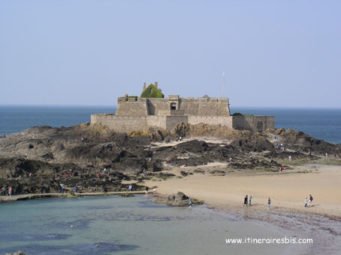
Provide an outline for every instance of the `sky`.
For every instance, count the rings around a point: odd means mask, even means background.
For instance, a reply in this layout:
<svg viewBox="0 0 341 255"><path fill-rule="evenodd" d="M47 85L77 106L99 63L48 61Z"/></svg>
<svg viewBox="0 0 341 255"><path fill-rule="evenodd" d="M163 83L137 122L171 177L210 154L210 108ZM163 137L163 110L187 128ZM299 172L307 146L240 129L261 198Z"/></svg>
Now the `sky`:
<svg viewBox="0 0 341 255"><path fill-rule="evenodd" d="M165 95L180 95L186 97L198 97L206 95L213 97L229 97L231 106L341 108L341 1L291 0L274 1L256 0L94 0L0 0L0 105L115 105L118 96L140 94L144 83L158 82Z"/></svg>

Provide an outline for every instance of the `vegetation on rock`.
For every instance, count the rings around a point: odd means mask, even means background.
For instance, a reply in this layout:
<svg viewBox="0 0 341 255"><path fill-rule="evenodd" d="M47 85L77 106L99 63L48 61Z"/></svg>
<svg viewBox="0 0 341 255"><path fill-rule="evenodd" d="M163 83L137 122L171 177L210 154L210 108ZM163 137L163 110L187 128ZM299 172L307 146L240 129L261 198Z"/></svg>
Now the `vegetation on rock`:
<svg viewBox="0 0 341 255"><path fill-rule="evenodd" d="M151 83L150 85L145 88L144 89L141 95L142 98L164 98L164 94L163 94L161 89L159 88L158 88L157 84L155 84Z"/></svg>

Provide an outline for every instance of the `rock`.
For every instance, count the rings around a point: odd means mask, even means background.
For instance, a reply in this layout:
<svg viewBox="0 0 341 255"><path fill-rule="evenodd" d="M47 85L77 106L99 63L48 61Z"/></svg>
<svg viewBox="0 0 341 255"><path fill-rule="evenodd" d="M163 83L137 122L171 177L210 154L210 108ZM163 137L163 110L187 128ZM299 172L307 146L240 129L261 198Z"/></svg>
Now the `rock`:
<svg viewBox="0 0 341 255"><path fill-rule="evenodd" d="M174 206L182 207L185 206L189 206L191 204L190 200L191 199L182 192L178 192L177 194L168 196L167 203L167 205Z"/></svg>
<svg viewBox="0 0 341 255"><path fill-rule="evenodd" d="M334 156L339 157L341 156L341 146L339 145L332 144L322 140L314 138L309 135L304 133L305 132L298 131L291 129L285 129L283 128L279 129L271 130L266 133L268 137L272 136L277 138L274 143L278 146L282 143L285 149L289 149L295 151L324 156L327 153Z"/></svg>
<svg viewBox="0 0 341 255"><path fill-rule="evenodd" d="M163 164L161 160L155 160L157 161L153 162L152 167L153 172L158 172L162 170L163 168Z"/></svg>
<svg viewBox="0 0 341 255"><path fill-rule="evenodd" d="M244 152L254 152L271 151L275 151L275 147L274 146L270 141L265 138L261 136L254 135L247 138L243 138L233 141L230 145L239 149Z"/></svg>
<svg viewBox="0 0 341 255"><path fill-rule="evenodd" d="M189 174L185 171L180 171L180 174L183 176L187 176Z"/></svg>
<svg viewBox="0 0 341 255"><path fill-rule="evenodd" d="M190 206L196 204L203 204L203 201L202 201L192 198L189 197L182 192L179 192L176 194L168 196L167 201L166 199L166 204L170 206L183 207Z"/></svg>
<svg viewBox="0 0 341 255"><path fill-rule="evenodd" d="M225 176L226 174L227 173L223 170L214 170L210 171L210 174L217 176Z"/></svg>
<svg viewBox="0 0 341 255"><path fill-rule="evenodd" d="M208 145L206 142L197 140L192 140L190 141L181 143L176 146L176 149L189 152L196 153L200 153L208 150Z"/></svg>

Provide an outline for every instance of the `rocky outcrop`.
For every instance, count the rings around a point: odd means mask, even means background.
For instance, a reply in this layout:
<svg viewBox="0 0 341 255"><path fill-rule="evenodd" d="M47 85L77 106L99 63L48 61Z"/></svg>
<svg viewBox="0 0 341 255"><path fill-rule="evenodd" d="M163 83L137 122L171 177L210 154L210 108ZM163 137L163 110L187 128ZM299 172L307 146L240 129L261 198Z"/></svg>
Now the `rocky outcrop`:
<svg viewBox="0 0 341 255"><path fill-rule="evenodd" d="M17 134L6 137L0 139L0 194L6 194L10 186L14 194L57 192L62 191L61 186L67 191L75 189L86 192L97 191L123 191L128 189L128 185L122 184L123 180L131 180L142 181L153 177L162 179L169 178L174 174L163 171L175 167L205 165L212 162L221 162L233 169L268 169L277 170L280 165L279 161L287 159L298 160L304 159L311 160L317 159L327 153L336 157L340 156L340 145L331 144L311 137L303 133L284 129L270 130L263 134L252 134L248 132L233 132L233 136L230 136L230 143L222 142L211 143L207 141L195 139L179 141L174 145L165 142L162 146L154 146L153 137L158 140L172 139L176 138L155 130L148 135L136 135L119 134L98 126L82 125L68 128L36 127ZM227 169L215 169L214 175L224 175ZM186 129L186 133L193 131L184 126L179 130ZM144 189L144 187L136 185L136 189Z"/></svg>
<svg viewBox="0 0 341 255"><path fill-rule="evenodd" d="M265 134L268 139L272 139L274 145L279 149L282 149L279 147L284 147L286 149L303 153L307 153L311 155L324 155L327 153L330 155L335 155L339 157L341 156L341 145L337 145L329 143L320 139L317 139L303 132L290 129L286 129L280 128L282 129L270 130Z"/></svg>
<svg viewBox="0 0 341 255"><path fill-rule="evenodd" d="M178 192L178 193L171 195L167 197L166 204L170 206L181 207L190 206L196 204L202 204L203 202L193 198L191 198L183 193L184 192Z"/></svg>

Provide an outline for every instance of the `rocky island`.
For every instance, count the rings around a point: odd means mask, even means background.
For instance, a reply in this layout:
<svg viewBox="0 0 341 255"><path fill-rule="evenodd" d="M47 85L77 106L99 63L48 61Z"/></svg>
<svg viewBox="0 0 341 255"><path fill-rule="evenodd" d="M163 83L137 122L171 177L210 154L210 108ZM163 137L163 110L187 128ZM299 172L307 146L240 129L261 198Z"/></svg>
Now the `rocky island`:
<svg viewBox="0 0 341 255"><path fill-rule="evenodd" d="M341 146L316 139L302 132L288 129L275 129L268 118L246 117L240 114L236 115L239 129L226 126L234 122L234 116L230 115L228 100L219 101L206 98L195 101L172 97L168 99L160 98L134 98L126 97L119 100L118 115L108 116L114 121L101 123L103 118L92 117L91 123L68 127L54 128L46 126L32 128L0 139L0 182L1 200L8 200L9 189L12 196L27 194L76 193L80 194L137 191L146 191L154 186L152 181L158 181L170 178L185 178L192 175L224 176L231 173L256 172L276 173L292 169L294 165L321 161L339 163L341 154ZM141 130L129 129L125 132L116 129L123 128L122 120L127 119L126 128L137 118L151 124L150 119L161 126L146 126L141 122ZM217 116L206 116L202 113L209 110L201 105L210 107L210 111L216 112ZM133 116L136 112L133 107L140 110L141 116ZM248 125L241 128L241 117ZM170 109L160 110L165 105ZM123 117L123 112L129 115Z"/></svg>

